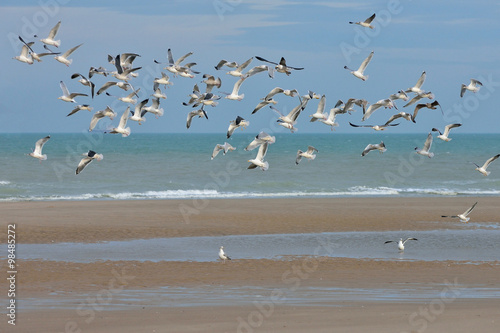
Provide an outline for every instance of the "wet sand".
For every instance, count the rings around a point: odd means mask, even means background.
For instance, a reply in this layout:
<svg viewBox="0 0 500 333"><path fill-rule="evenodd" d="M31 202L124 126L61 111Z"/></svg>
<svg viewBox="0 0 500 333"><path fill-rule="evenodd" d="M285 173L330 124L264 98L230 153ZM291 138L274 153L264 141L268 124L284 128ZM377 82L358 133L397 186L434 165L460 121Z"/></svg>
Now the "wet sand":
<svg viewBox="0 0 500 333"><path fill-rule="evenodd" d="M496 333L500 315L500 298L477 299L460 297L460 290L467 288L487 288L500 289L500 263L467 264L462 262L384 261L318 257L298 257L279 260L233 260L225 264L221 262L136 262L132 261L96 262L86 264L49 261L22 261L22 253L18 253L17 298L20 305L16 327L7 326L5 316L0 326L11 332L229 332L424 332L469 332L476 330ZM360 198L191 200L44 202L0 203L3 231L8 223L16 223L16 243L89 242L143 238L250 234L402 230L427 230L457 228L456 220L440 218L442 214L459 214L477 200L478 205L471 216L475 222L500 222L500 198L492 197L481 198L462 197L458 198ZM192 289L223 287L237 288L252 294L253 286L270 291L252 301L202 306L188 303L165 307L149 296L138 305L134 303L117 309L113 301L128 291L153 291L168 287ZM344 300L338 298L325 304L290 304L275 292L284 290L288 295L311 288L359 288L397 290L412 287L417 300ZM42 306L36 309L29 305L32 300L69 300L74 303L66 308ZM436 289L435 297L420 300L418 291L430 287ZM456 285L457 295L443 292L448 285ZM92 307L85 302L98 296L99 301ZM0 284L0 290L8 290L4 279ZM5 244L6 236L0 240Z"/></svg>

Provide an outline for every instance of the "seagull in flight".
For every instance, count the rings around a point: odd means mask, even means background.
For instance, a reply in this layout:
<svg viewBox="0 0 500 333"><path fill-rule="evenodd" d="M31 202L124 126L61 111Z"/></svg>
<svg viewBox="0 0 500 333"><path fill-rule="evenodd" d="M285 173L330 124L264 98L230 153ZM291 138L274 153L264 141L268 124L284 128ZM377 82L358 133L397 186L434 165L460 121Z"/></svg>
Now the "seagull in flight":
<svg viewBox="0 0 500 333"><path fill-rule="evenodd" d="M72 62L72 59L68 59L69 56L77 49L82 45L84 44L82 43L68 50L64 53L61 55L56 55L54 58L58 61L64 64L69 67L69 66Z"/></svg>
<svg viewBox="0 0 500 333"><path fill-rule="evenodd" d="M75 173L78 174L82 172L85 167L89 164L95 159L99 161L103 159L103 155L101 154L96 153L95 151L90 150L82 155L85 156L81 159L78 165Z"/></svg>
<svg viewBox="0 0 500 333"><path fill-rule="evenodd" d="M472 92L475 93L481 88L479 87L483 85L480 81L479 81L475 79L471 79L469 84L468 85L462 84L461 87L460 97L463 97L467 89L468 90Z"/></svg>
<svg viewBox="0 0 500 333"><path fill-rule="evenodd" d="M243 118L239 116L236 116L238 117L234 120L231 120L230 123L227 133L227 138L230 138L235 130L240 127L243 129L249 126L249 121L248 121Z"/></svg>
<svg viewBox="0 0 500 333"><path fill-rule="evenodd" d="M87 94L79 93L69 93L69 92L64 82L62 81L60 81L60 86L63 93L63 95L57 98L63 101L68 102L76 103L76 101L74 99L75 97L80 96L88 96Z"/></svg>
<svg viewBox="0 0 500 333"><path fill-rule="evenodd" d="M35 158L39 159L40 162L47 159L47 155L46 154L42 154L42 149L45 143L50 139L50 135L47 136L36 141L35 145L35 149L30 153L28 155Z"/></svg>
<svg viewBox="0 0 500 333"><path fill-rule="evenodd" d="M300 68L289 66L286 63L286 61L284 57L282 57L279 63L277 63L270 61L258 56L256 56L256 60L257 59L264 62L270 63L275 65L275 68L277 72L284 73L287 75L289 75L291 74L291 70L302 70L305 68Z"/></svg>
<svg viewBox="0 0 500 333"><path fill-rule="evenodd" d="M21 62L22 62L26 63L30 65L33 64L33 59L30 53L29 52L30 46L34 44L34 42L30 42L28 43L24 43L24 45L22 47L20 55L13 57L13 59L15 59Z"/></svg>
<svg viewBox="0 0 500 333"><path fill-rule="evenodd" d="M420 149L417 147L415 147L415 149L416 153L431 158L434 156L434 153L430 152L429 151L431 147L433 139L433 138L431 131L428 135L426 140L422 149Z"/></svg>
<svg viewBox="0 0 500 333"><path fill-rule="evenodd" d="M381 125L360 125L352 124L350 121L349 124L353 127L366 127L374 129L376 131L381 131L386 129L387 127L392 126L398 126L399 124L400 123L392 124L388 123Z"/></svg>
<svg viewBox="0 0 500 333"><path fill-rule="evenodd" d="M368 144L363 151L361 155L362 156L364 156L373 150L379 150L380 153L382 153L386 151L387 150L385 145L383 141L382 140L380 144Z"/></svg>
<svg viewBox="0 0 500 333"><path fill-rule="evenodd" d="M435 102L429 103L421 103L416 105L412 116L412 120L415 124L416 123L415 119L420 109L425 108L431 109L434 110L439 106L443 115L444 115L443 111L441 107L441 106L437 100L433 101Z"/></svg>
<svg viewBox="0 0 500 333"><path fill-rule="evenodd" d="M54 39L59 29L61 22L60 20L55 26L51 29L47 38L40 39L40 41L47 45L58 47L60 46L60 40L56 40Z"/></svg>
<svg viewBox="0 0 500 333"><path fill-rule="evenodd" d="M484 166L480 166L473 162L472 163L477 166L476 167L475 170L479 171L481 173L485 176L488 176L490 173L491 172L486 170L491 163L500 157L500 154L498 154L488 159L483 165Z"/></svg>
<svg viewBox="0 0 500 333"><path fill-rule="evenodd" d="M472 211L474 209L478 202L475 202L472 206L463 213L461 214L449 216L442 215L442 217L459 218L461 222L468 223L468 222L470 219L468 216Z"/></svg>
<svg viewBox="0 0 500 333"><path fill-rule="evenodd" d="M264 143L273 144L276 140L275 136L272 136L263 131L261 131L254 139L254 140L243 150L248 151L252 150L261 145Z"/></svg>
<svg viewBox="0 0 500 333"><path fill-rule="evenodd" d="M367 80L369 76L367 74L365 77L364 72L365 70L372 58L374 53L374 51L372 51L366 59L361 63L360 67L356 70L350 69L349 67L345 66L343 67L348 70L356 77L364 81L366 81Z"/></svg>
<svg viewBox="0 0 500 333"><path fill-rule="evenodd" d="M308 159L309 160L314 160L316 157L317 156L313 153L319 151L314 147L309 145L307 151L303 152L302 150L298 150L295 163L298 165L303 157Z"/></svg>
<svg viewBox="0 0 500 333"><path fill-rule="evenodd" d="M247 169L253 169L259 167L260 167L262 171L266 171L269 167L269 163L266 161L264 161L264 158L267 152L269 142L264 142L264 143L260 145L257 155L254 159L247 160L252 164L249 165Z"/></svg>
<svg viewBox="0 0 500 333"><path fill-rule="evenodd" d="M94 97L95 84L88 79L86 77L79 73L75 73L71 75L71 79L74 79L78 77L82 77L77 81L80 82L82 85L90 87L91 91L91 95L93 99Z"/></svg>
<svg viewBox="0 0 500 333"><path fill-rule="evenodd" d="M224 156L228 151L231 151L237 149L227 142L223 143L225 144L217 144L214 148L211 158L212 161L218 154L220 150L221 151L222 151Z"/></svg>
<svg viewBox="0 0 500 333"><path fill-rule="evenodd" d="M375 12L373 15L372 15L364 21L356 22L349 22L349 24L357 24L364 27L372 29L374 28L371 24L371 23L374 19L376 16Z"/></svg>
<svg viewBox="0 0 500 333"><path fill-rule="evenodd" d="M78 105L66 116L70 116L78 112L78 111L85 110L89 110L87 111L91 112L93 108L88 105L89 104L84 104L82 105Z"/></svg>
<svg viewBox="0 0 500 333"><path fill-rule="evenodd" d="M401 237L399 241L395 241L391 240L385 242L384 244L391 243L393 242L398 243L398 248L400 251L404 251L404 244L409 240L415 240L417 241L418 239L410 237L403 240Z"/></svg>
<svg viewBox="0 0 500 333"><path fill-rule="evenodd" d="M422 86L425 81L426 77L426 73L427 72L423 71L420 77L417 82L413 87L409 88L405 91L407 93L412 92L416 94L420 94L425 92L421 88Z"/></svg>
<svg viewBox="0 0 500 333"><path fill-rule="evenodd" d="M435 131L439 133L440 134L436 137L442 140L447 142L451 140L451 138L448 138L449 133L452 128L454 128L462 126L463 125L459 123L456 123L452 124L446 125L443 133L436 128L432 128L432 131Z"/></svg>
<svg viewBox="0 0 500 333"><path fill-rule="evenodd" d="M225 60L221 60L215 67L216 70L220 70L224 65L230 68L234 68L234 69L226 73L228 74L237 77L241 77L245 75L242 72L251 62L253 60L253 56L242 64L239 64L235 62L229 62Z"/></svg>

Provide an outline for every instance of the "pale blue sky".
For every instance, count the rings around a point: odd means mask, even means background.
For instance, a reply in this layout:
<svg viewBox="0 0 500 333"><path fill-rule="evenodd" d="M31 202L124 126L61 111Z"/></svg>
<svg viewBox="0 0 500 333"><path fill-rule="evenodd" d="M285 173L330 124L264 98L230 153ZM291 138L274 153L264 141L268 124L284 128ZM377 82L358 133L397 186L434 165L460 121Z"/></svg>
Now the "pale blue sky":
<svg viewBox="0 0 500 333"><path fill-rule="evenodd" d="M141 55L133 64L142 67L138 77L130 82L137 88L141 87L141 98L147 98L152 92L152 81L164 70L152 60L166 61L167 48L171 48L175 58L192 51L193 55L186 60L196 62L198 71L219 76L222 80L220 91L230 92L237 79L226 74L227 70L216 71L214 67L220 59L241 62L257 55L277 62L284 55L289 65L306 68L289 76L277 73L273 80L261 73L243 82L240 92L246 95L242 101L220 100L219 106L206 108L210 119L195 119L189 131L185 128L186 115L193 108L182 105L195 83L202 81L201 74L193 79L171 77L174 85L164 91L169 98L160 102L166 114L157 120L151 114L142 126L130 121L131 133L168 132L225 132L231 119L239 115L251 122L247 132L256 133L263 129L278 132L288 131L276 126L276 115L267 107L252 116L251 111L272 88L296 89L303 94L310 90L327 97L326 108L331 109L338 99L363 98L373 103L398 91L413 86L423 71L428 73L423 89L433 92L445 111L445 117L437 110L422 110L415 124L404 121L398 126L390 129L393 133L417 132L428 133L432 127L443 128L447 123L460 122L464 125L455 132L484 132L499 133L500 113L496 104L500 93L500 72L497 64L500 59L500 4L496 1L406 1L402 0L364 1L213 0L151 1L93 1L44 0L32 1L3 1L0 5L0 28L4 36L1 41L3 67L0 83L3 94L0 103L0 132L80 132L87 129L92 114L110 104L120 115L127 106L109 96L77 97L78 104L90 104L94 109L92 113L82 111L70 118L65 115L75 106L57 99L62 94L58 82L64 80L70 91L87 93L89 89L69 77L78 72L87 75L90 65L115 70L107 61L107 55L133 51ZM20 52L21 45L16 39L19 34L27 41L35 41L34 49L41 52L43 48L40 41L60 19L62 23L57 38L61 40L61 52L83 42L85 44L72 55L73 61L69 68L48 56L40 63L29 65L11 59ZM313 132L328 133L331 129L322 123L309 123L309 117L316 109L318 101L314 99L299 118L297 126L299 133ZM370 133L371 129L351 128L348 122L361 124L362 112L358 110L351 115L338 115L338 133L355 132ZM370 77L365 83L351 75L343 66L357 67L373 49L374 56L365 73ZM484 85L476 95L469 92L461 99L459 95L461 82L468 84L470 78L480 79ZM393 110L379 108L365 124L382 124L393 114ZM277 109L288 110L296 106L298 100L278 94ZM374 31L347 22L363 20L377 12ZM93 80L98 88L109 79L95 75ZM396 101L400 110L413 112L413 107L403 108L404 101ZM124 95L123 90L110 87L109 92L116 95ZM262 64L255 58L249 67Z"/></svg>

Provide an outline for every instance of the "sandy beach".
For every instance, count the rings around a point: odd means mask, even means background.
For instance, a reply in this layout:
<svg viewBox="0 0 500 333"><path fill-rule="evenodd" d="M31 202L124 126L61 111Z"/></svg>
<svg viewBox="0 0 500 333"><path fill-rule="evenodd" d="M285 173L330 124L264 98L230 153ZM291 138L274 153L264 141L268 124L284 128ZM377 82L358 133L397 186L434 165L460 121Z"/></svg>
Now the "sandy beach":
<svg viewBox="0 0 500 333"><path fill-rule="evenodd" d="M307 256L285 258L281 260L253 260L233 258L232 262L175 262L113 261L82 263L32 260L22 260L22 253L18 251L17 298L19 305L16 326L7 325L5 317L0 325L8 332L336 332L468 332L475 330L496 333L500 315L500 299L493 297L464 297L467 290L477 288L500 289L500 266L498 262L478 263L471 264L457 261L392 261ZM499 197L456 197L452 198L358 198L189 200L27 202L0 203L2 231L15 222L17 243L95 242L142 238L294 233L315 233L326 232L454 229L460 226L456 220L440 218L444 214L457 214L478 200L473 216L475 222L499 222ZM227 289L255 298L208 302L204 305L194 300ZM364 297L359 290L391 291L396 295L407 293L412 297L387 299ZM182 290L190 297L175 299L165 307L155 295ZM335 296L338 290L358 290L359 297ZM331 293L326 300L315 299L315 289ZM9 289L4 279L0 285L3 294ZM4 248L8 237L2 237L1 242ZM40 307L32 306L36 300L41 300Z"/></svg>

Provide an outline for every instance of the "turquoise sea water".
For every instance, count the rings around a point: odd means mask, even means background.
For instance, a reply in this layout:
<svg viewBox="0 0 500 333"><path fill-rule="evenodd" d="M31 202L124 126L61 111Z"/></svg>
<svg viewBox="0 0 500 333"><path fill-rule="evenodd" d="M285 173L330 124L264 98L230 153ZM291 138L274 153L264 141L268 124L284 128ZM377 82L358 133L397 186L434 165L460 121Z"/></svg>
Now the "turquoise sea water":
<svg viewBox="0 0 500 333"><path fill-rule="evenodd" d="M435 139L431 150L436 154L432 159L415 154L414 147L423 145L427 134L341 134L337 133L317 134L281 133L276 135L276 142L269 147L265 160L269 162L271 168L264 172L259 169L247 170L248 160L255 157L258 151L243 151L257 133L239 130L228 140L223 134L133 134L128 137L99 133L53 134L42 150L49 158L41 162L28 156L36 141L47 134L0 134L0 159L2 166L0 173L0 201L136 199L218 198L377 196L500 196L500 162L496 161L489 166L491 173L487 178L474 170L473 162L481 165L490 157L500 153L500 134L453 134L450 143ZM92 162L80 175L75 175L75 169L82 156L90 148L104 155L104 160ZM309 144L319 149L315 161L303 159L299 166L295 164L297 149L306 150ZM229 141L237 149L224 156L221 152L214 160L210 159L214 146ZM361 153L368 143L380 143L383 139L388 150L383 154L373 151L362 158Z"/></svg>

